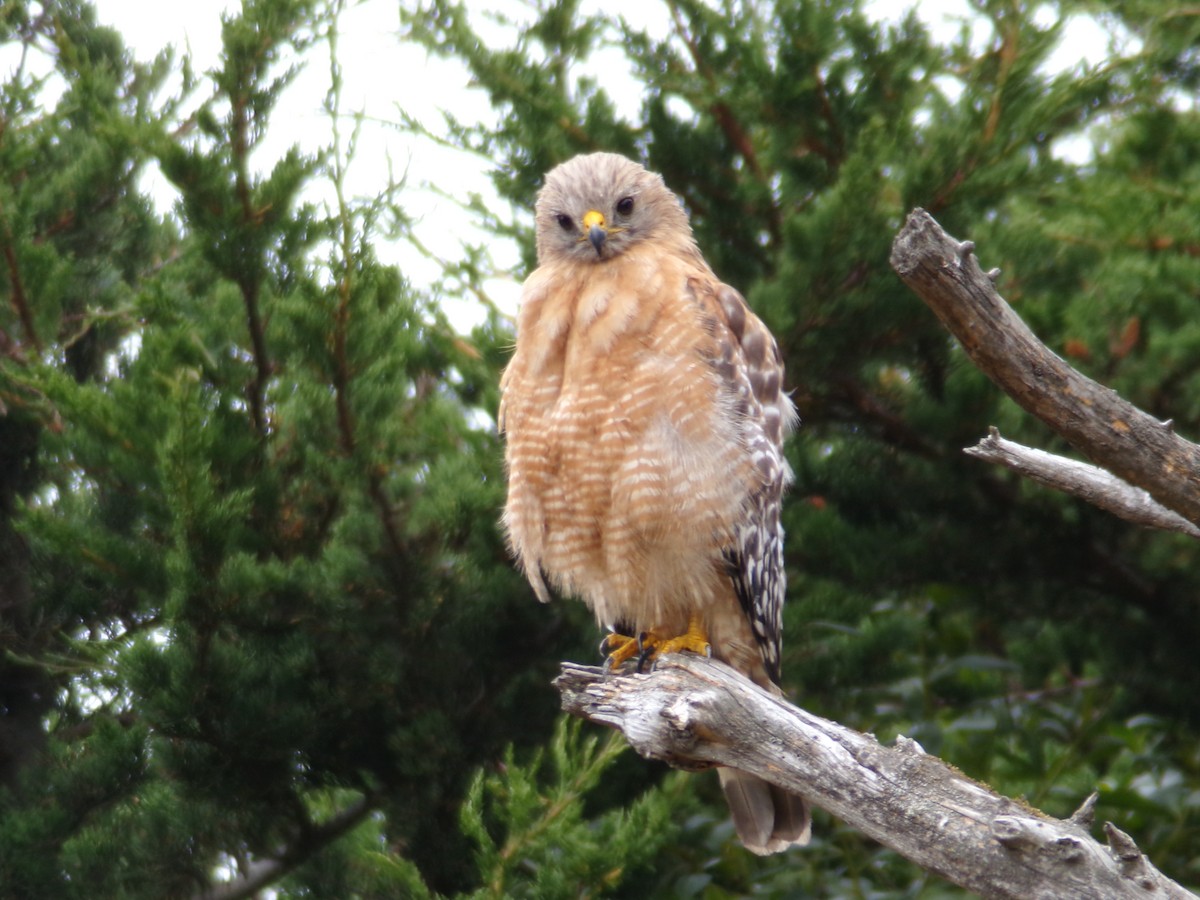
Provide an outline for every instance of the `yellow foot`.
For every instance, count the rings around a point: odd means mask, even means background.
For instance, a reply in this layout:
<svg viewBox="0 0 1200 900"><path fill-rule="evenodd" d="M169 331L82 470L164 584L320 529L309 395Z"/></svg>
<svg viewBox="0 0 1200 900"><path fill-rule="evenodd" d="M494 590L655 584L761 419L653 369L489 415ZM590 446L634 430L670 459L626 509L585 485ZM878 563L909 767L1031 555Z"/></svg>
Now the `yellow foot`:
<svg viewBox="0 0 1200 900"><path fill-rule="evenodd" d="M682 652L687 651L708 657L712 655L711 647L706 632L696 616L690 616L687 630L684 634L665 640L658 641L654 651L655 656L676 652Z"/></svg>
<svg viewBox="0 0 1200 900"><path fill-rule="evenodd" d="M656 659L663 654L686 651L706 656L712 655L706 632L696 617L691 617L686 633L666 639L654 630L635 636L613 633L606 635L600 646L601 653L607 654L603 670L610 672L618 668L630 659L637 658L637 672L643 671L646 663Z"/></svg>

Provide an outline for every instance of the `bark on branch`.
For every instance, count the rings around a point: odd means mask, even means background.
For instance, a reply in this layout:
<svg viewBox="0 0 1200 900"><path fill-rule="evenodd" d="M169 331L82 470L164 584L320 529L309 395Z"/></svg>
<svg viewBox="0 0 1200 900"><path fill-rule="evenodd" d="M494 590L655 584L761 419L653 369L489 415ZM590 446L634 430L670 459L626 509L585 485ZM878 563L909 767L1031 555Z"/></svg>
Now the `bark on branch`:
<svg viewBox="0 0 1200 900"><path fill-rule="evenodd" d="M926 753L915 742L902 738L892 747L883 747L874 738L812 715L764 691L720 662L689 655L668 655L650 675L604 676L602 669L565 663L556 681L565 711L621 730L638 754L687 768L729 764L795 792L926 869L987 898L1057 898L1140 898L1154 900L1195 897L1157 871L1125 834L1107 822L1108 848L1090 837L1091 798L1071 820L1056 820L1018 801L1002 797Z"/></svg>
<svg viewBox="0 0 1200 900"><path fill-rule="evenodd" d="M1130 522L1141 526L1180 532L1194 538L1200 538L1200 529L1177 514L1155 502L1144 490L1132 486L1103 469L1009 441L1001 437L994 426L978 444L963 451L968 455L1006 467L1047 487L1075 496Z"/></svg>
<svg viewBox="0 0 1200 900"><path fill-rule="evenodd" d="M1200 447L1176 435L1170 420L1162 422L1132 405L1112 391L1079 373L1042 344L995 290L991 278L975 260L973 242L953 240L926 211L914 210L892 245L891 264L902 280L920 296L958 341L977 367L1026 410L1037 416L1095 463L1132 485L1146 490L1159 504L1200 526Z"/></svg>

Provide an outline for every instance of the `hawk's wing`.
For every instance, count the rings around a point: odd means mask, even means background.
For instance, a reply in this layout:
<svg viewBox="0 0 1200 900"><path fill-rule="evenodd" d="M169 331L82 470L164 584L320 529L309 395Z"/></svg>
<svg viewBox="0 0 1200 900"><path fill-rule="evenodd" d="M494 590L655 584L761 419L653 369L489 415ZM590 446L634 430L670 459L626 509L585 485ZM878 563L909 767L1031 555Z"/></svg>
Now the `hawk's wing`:
<svg viewBox="0 0 1200 900"><path fill-rule="evenodd" d="M776 341L734 288L718 283L714 297L718 318L726 332L714 365L733 398L733 413L738 421L743 442L755 472L754 487L734 528L734 544L724 551L737 595L759 646L766 671L773 681L779 681L783 605L785 590L782 525L780 520L782 492L792 478L782 451L783 439L797 421L794 407L782 389L783 363Z"/></svg>

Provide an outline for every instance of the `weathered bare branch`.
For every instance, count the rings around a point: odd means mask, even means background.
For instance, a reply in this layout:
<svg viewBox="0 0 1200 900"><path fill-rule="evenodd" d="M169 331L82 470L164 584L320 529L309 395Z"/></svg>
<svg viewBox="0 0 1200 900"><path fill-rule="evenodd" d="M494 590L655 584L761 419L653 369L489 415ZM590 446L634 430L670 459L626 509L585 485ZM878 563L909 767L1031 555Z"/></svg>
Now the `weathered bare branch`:
<svg viewBox="0 0 1200 900"><path fill-rule="evenodd" d="M991 280L973 256L974 244L952 240L927 212L914 209L892 246L891 264L902 280L926 302L979 368L1022 407L1042 420L1089 458L1128 483L1146 490L1156 501L1194 524L1200 524L1200 447L1176 435L1170 421L1161 422L1080 373L1044 346L996 292Z"/></svg>
<svg viewBox="0 0 1200 900"><path fill-rule="evenodd" d="M1119 517L1140 526L1180 532L1194 538L1200 538L1200 529L1177 514L1157 503L1146 491L1135 487L1098 467L1022 445L1002 438L994 426L977 445L963 449L968 455L1006 467L1047 487L1075 496Z"/></svg>
<svg viewBox="0 0 1200 900"><path fill-rule="evenodd" d="M1111 849L1099 844L1078 821L1058 821L1018 801L1002 797L924 752L915 742L901 738L894 747L883 747L873 738L808 713L764 691L720 662L689 655L668 655L650 675L605 676L601 669L564 663L557 684L565 711L621 729L637 753L687 768L729 764L807 797L810 801L926 869L986 898L1077 898L1195 898L1157 871L1127 836L1107 824Z"/></svg>

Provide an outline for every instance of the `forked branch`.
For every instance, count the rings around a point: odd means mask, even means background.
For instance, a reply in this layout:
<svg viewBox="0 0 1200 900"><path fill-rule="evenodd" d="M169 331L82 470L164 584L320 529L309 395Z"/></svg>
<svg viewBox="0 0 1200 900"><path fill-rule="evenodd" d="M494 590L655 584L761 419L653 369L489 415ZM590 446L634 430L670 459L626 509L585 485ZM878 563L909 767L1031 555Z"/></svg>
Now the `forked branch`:
<svg viewBox="0 0 1200 900"><path fill-rule="evenodd" d="M1195 525L1200 525L1200 447L1176 434L1170 421L1160 421L1119 397L1116 393L1081 374L1044 346L995 290L992 278L976 261L973 243L953 240L926 211L914 210L892 245L891 264L902 280L920 296L957 340L976 366L1021 406L1047 424L1092 461L1124 481L1147 492L1158 503Z"/></svg>

